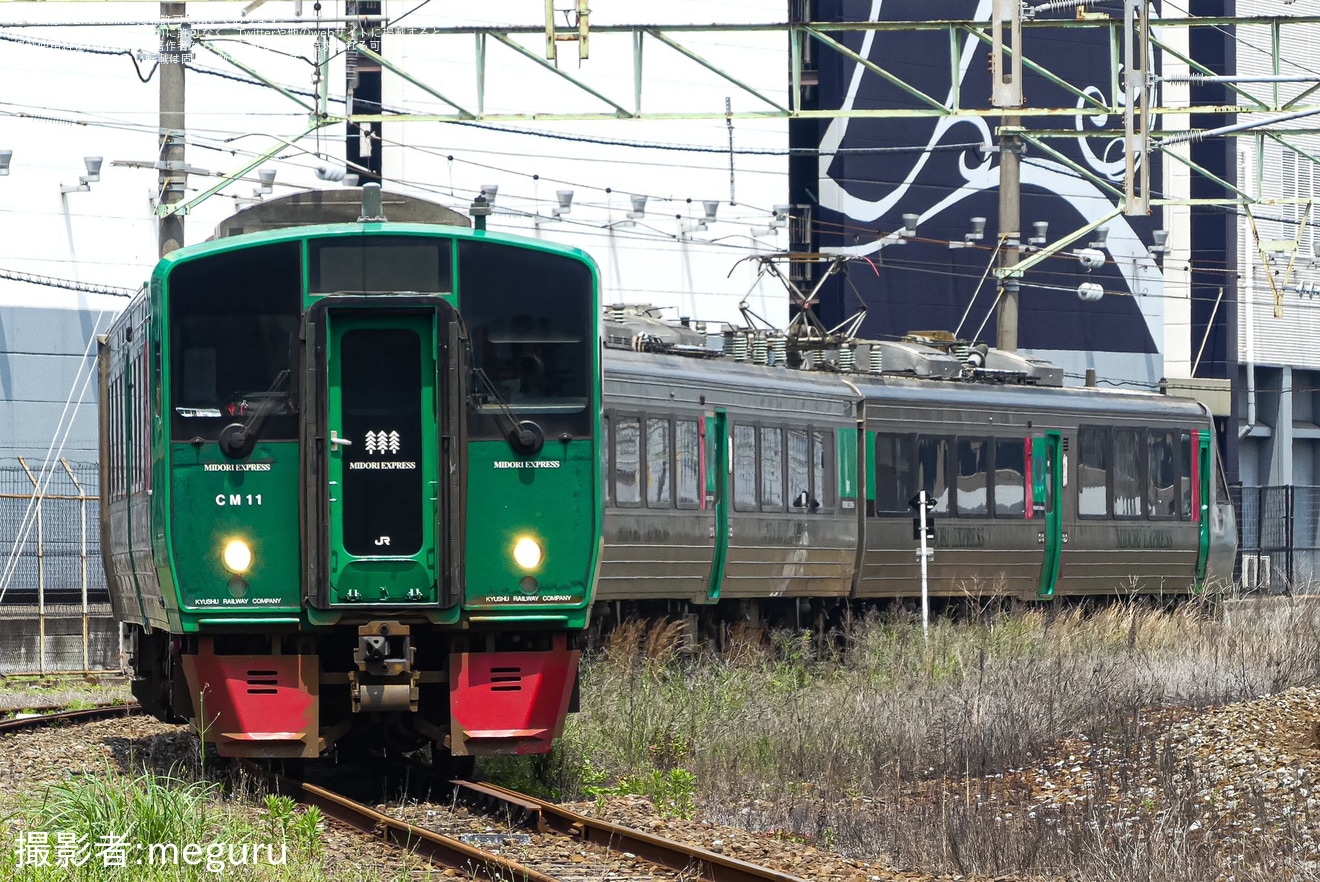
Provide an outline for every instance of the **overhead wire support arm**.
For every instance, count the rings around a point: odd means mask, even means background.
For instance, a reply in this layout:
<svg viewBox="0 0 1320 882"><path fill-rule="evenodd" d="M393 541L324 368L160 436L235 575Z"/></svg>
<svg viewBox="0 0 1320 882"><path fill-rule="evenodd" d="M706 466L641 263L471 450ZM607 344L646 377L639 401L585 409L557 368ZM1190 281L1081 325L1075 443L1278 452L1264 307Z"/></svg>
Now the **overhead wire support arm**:
<svg viewBox="0 0 1320 882"><path fill-rule="evenodd" d="M292 148L302 150L294 143L319 129L332 124L334 120L329 119L314 121L310 126L291 141L271 135L280 143L255 155L249 162L238 169L222 176L219 181L187 201L158 206L157 214L162 217L173 215L186 215L192 208L241 179L246 174L280 153L284 149Z"/></svg>
<svg viewBox="0 0 1320 882"><path fill-rule="evenodd" d="M213 54L257 80L264 85L284 96L310 113L316 113L317 109L287 88L269 79L223 50L214 45L212 41L194 34L194 41Z"/></svg>
<svg viewBox="0 0 1320 882"><path fill-rule="evenodd" d="M1108 179L1063 153L1052 146L1029 130L1023 130L1018 133L1018 137L1027 144L1037 149L1054 160L1116 198L1123 198L1125 192L1112 184Z"/></svg>
<svg viewBox="0 0 1320 882"><path fill-rule="evenodd" d="M522 46L510 38L507 33L496 31L490 31L489 35L545 69L555 74L614 108L617 116L624 118L630 118L634 116L633 112L627 109L585 83L560 69L556 66Z"/></svg>
<svg viewBox="0 0 1320 882"><path fill-rule="evenodd" d="M470 120L476 119L477 115L448 97L436 89L410 74L399 66L368 47L363 43L358 43L352 47L360 54L376 62L388 70L430 95L444 102L457 110L461 119ZM337 36L347 46L353 45L352 39L349 35L341 33Z"/></svg>
<svg viewBox="0 0 1320 882"><path fill-rule="evenodd" d="M1002 267L996 270L996 277L1001 278L1007 275L1018 276L1047 259L1057 254L1095 230L1103 226L1123 213L1123 209L1119 207L1113 209L1091 222L1065 235L1055 242L1043 248L1010 267ZM1181 199L1178 204L1186 204Z"/></svg>

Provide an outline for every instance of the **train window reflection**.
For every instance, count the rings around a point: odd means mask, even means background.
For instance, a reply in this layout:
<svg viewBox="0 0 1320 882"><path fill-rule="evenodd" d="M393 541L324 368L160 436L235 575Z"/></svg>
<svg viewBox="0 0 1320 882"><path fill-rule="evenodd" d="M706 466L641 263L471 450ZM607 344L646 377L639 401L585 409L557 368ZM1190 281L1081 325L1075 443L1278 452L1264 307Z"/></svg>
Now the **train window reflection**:
<svg viewBox="0 0 1320 882"><path fill-rule="evenodd" d="M451 292L450 241L424 236L364 236L311 239L308 244L309 258L309 285L312 293L361 292L395 293L406 292L432 294Z"/></svg>
<svg viewBox="0 0 1320 882"><path fill-rule="evenodd" d="M832 472L830 465L832 461L832 448L827 442L829 435L823 431L817 430L812 433L812 456L811 460L812 482L816 502L824 509L832 509L834 496L831 482Z"/></svg>
<svg viewBox="0 0 1320 882"><path fill-rule="evenodd" d="M613 503L613 483L610 479L611 473L611 461L612 449L610 445L610 422L613 416L607 413L602 420L602 436L600 444L600 449L603 462L605 502L607 506Z"/></svg>
<svg viewBox="0 0 1320 882"><path fill-rule="evenodd" d="M641 500L639 480L640 460L640 419L633 417L619 418L615 430L615 497L617 504L634 506L640 504Z"/></svg>
<svg viewBox="0 0 1320 882"><path fill-rule="evenodd" d="M265 440L289 440L297 438L301 295L301 257L298 243L293 241L208 256L180 263L171 270L166 281L170 318L170 347L173 376L171 417L172 435L176 440L215 439L223 426L238 419L262 415L258 436Z"/></svg>
<svg viewBox="0 0 1320 882"><path fill-rule="evenodd" d="M882 433L877 433L875 444L876 449L875 462L876 467L875 484L875 511L880 514L907 514L909 510L909 501L916 491L912 481L915 471L911 436Z"/></svg>
<svg viewBox="0 0 1320 882"><path fill-rule="evenodd" d="M647 504L651 507L667 508L670 504L670 489L671 473L669 439L669 419L648 419L647 426L646 457L647 461Z"/></svg>
<svg viewBox="0 0 1320 882"><path fill-rule="evenodd" d="M1079 427L1078 442L1078 512L1080 516L1095 517L1108 517L1108 433L1103 427Z"/></svg>
<svg viewBox="0 0 1320 882"><path fill-rule="evenodd" d="M1165 430L1151 430L1148 434L1148 481L1147 490L1148 512L1151 518L1165 519L1177 517L1178 509L1176 452L1177 448L1173 432Z"/></svg>
<svg viewBox="0 0 1320 882"><path fill-rule="evenodd" d="M922 436L918 438L917 460L919 471L919 488L926 490L928 498L935 501L934 513L948 514L949 509L949 484L947 470L947 455L949 439L941 437Z"/></svg>
<svg viewBox="0 0 1320 882"><path fill-rule="evenodd" d="M1141 440L1143 434L1137 430L1118 429L1114 433L1114 454L1112 471L1114 482L1114 516L1122 518L1138 518L1144 515L1144 459Z"/></svg>
<svg viewBox="0 0 1320 882"><path fill-rule="evenodd" d="M588 265L566 256L513 247L498 242L466 241L459 243L459 299L471 340L472 369L485 375L475 383L474 419L468 424L471 437L504 437L504 406L519 415L535 416L547 437L566 432L580 438L590 434L588 399L594 352L582 334L592 323L593 277Z"/></svg>
<svg viewBox="0 0 1320 882"><path fill-rule="evenodd" d="M958 465L957 486L957 514L961 516L986 516L988 511L989 469L988 457L989 443L982 439L959 439L957 443L957 461Z"/></svg>
<svg viewBox="0 0 1320 882"><path fill-rule="evenodd" d="M733 434L734 448L734 497L735 509L742 511L756 511L758 501L756 488L757 468L756 430L753 425L735 425Z"/></svg>
<svg viewBox="0 0 1320 882"><path fill-rule="evenodd" d="M810 512L819 509L819 503L812 492L810 467L810 453L807 431L798 429L790 429L787 433L787 469L788 485L787 492L790 507L797 512Z"/></svg>
<svg viewBox="0 0 1320 882"><path fill-rule="evenodd" d="M679 508L698 508L701 503L701 484L699 449L699 434L697 422L692 420L678 420L676 424L675 452L676 456L676 500Z"/></svg>
<svg viewBox="0 0 1320 882"><path fill-rule="evenodd" d="M1193 458L1195 454L1192 445L1191 433L1187 431L1182 431L1179 449L1179 489L1178 496L1181 501L1180 516L1184 519L1195 519L1192 496L1193 472Z"/></svg>
<svg viewBox="0 0 1320 882"><path fill-rule="evenodd" d="M760 432L761 447L760 451L761 509L779 511L784 510L784 501L783 436L779 428L761 427Z"/></svg>
<svg viewBox="0 0 1320 882"><path fill-rule="evenodd" d="M998 439L995 443L995 465L993 493L995 515L999 517L1015 517L1020 518L1025 516L1025 441L1018 439Z"/></svg>

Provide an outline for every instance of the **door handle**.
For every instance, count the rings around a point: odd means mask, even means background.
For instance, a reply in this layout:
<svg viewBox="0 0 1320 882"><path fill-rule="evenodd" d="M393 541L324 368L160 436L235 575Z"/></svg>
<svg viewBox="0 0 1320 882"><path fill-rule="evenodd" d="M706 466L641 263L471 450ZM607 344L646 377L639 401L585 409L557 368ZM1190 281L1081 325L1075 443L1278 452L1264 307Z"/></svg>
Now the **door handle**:
<svg viewBox="0 0 1320 882"><path fill-rule="evenodd" d="M351 446L353 442L349 439L338 437L336 430L331 430L330 434L329 443L332 445L336 445Z"/></svg>

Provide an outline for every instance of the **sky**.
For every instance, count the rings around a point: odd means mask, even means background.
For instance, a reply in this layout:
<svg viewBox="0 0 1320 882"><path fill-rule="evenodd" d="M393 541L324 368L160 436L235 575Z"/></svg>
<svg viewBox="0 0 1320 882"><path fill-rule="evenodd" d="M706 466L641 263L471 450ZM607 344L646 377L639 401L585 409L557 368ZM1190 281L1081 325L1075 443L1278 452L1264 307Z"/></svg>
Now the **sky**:
<svg viewBox="0 0 1320 882"><path fill-rule="evenodd" d="M463 212L483 185L499 186L491 229L526 234L581 247L599 261L607 303L642 303L665 307L667 315L740 322L740 304L782 326L789 301L780 283L759 277L752 255L786 249L788 232L773 221L775 206L787 202L787 122L781 120L715 120L482 123L474 126L432 121L388 124L384 130L386 189L426 197ZM137 55L156 51L157 3L0 3L0 150L13 150L10 174L0 178L0 272L25 273L132 291L144 282L157 256L155 225L158 83L151 60ZM280 151L260 167L276 171L272 195L344 185L317 179L316 169L343 167L343 124L305 135L310 113L273 89L189 69L186 75L190 197L267 149ZM472 4L386 0L385 14L418 32L384 37L383 54L431 91L385 72L384 104L419 115L452 112L432 91L470 109L478 103L476 39L470 34L444 35L433 29L499 24L544 27L544 5L525 1ZM244 17L242 3L197 2L187 5L192 22L243 22L253 32L212 44L252 71L295 92L314 89L317 22L312 3L272 0ZM643 44L642 108L648 112L722 114L727 96L736 110L765 110L769 105L651 37ZM595 113L610 105L570 85L505 45L489 39L482 99L488 113ZM714 60L729 75L781 103L787 96L787 53L781 35L747 33L734 36L673 35L685 46ZM576 43L560 43L559 67L623 107L635 107L632 37L595 33L587 60L578 60ZM258 187L255 173L190 209L184 231L187 244L205 241L220 220L243 207ZM0 302L101 308L125 300L0 279ZM712 6L683 0L645 9L647 24L711 21ZM782 21L779 5L745 2L719 5L721 22ZM638 6L618 0L594 0L591 24L634 23ZM333 45L328 81L332 113L345 92L344 54ZM242 79L251 75L198 44L195 65ZM101 177L84 192L61 192L79 185L86 156L102 156ZM532 54L545 56L544 32L513 37ZM300 32L284 36L260 34L260 23L287 22ZM560 189L573 191L571 210L555 217ZM647 196L644 216L628 219L633 196ZM344 14L342 1L321 4L324 20ZM716 202L716 221L702 224L706 201Z"/></svg>

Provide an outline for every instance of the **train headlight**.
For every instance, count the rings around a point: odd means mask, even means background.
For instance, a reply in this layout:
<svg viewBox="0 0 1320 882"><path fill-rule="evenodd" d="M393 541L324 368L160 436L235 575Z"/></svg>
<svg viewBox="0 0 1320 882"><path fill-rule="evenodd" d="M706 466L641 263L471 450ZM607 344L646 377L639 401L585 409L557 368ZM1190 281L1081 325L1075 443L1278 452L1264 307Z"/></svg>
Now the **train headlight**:
<svg viewBox="0 0 1320 882"><path fill-rule="evenodd" d="M232 572L239 574L245 573L250 568L253 561L253 555L250 546L242 540L235 539L228 542L223 549L222 558L225 566Z"/></svg>
<svg viewBox="0 0 1320 882"><path fill-rule="evenodd" d="M526 570L532 570L539 566L543 558L543 551L539 543L534 539L528 536L523 536L516 540L513 551L513 557L518 566Z"/></svg>

